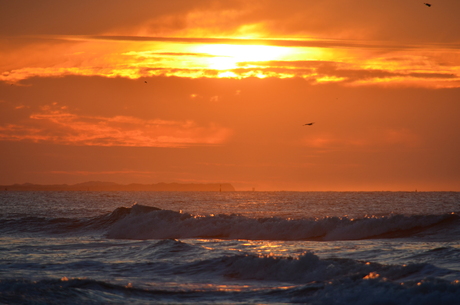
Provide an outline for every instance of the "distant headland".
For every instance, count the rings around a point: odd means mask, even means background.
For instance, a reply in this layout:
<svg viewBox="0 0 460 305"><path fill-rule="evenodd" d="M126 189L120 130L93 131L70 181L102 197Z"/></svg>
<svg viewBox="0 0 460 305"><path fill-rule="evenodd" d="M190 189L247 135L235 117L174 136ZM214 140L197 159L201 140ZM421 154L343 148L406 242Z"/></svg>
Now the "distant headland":
<svg viewBox="0 0 460 305"><path fill-rule="evenodd" d="M197 184L192 183L188 184L176 183L137 184L119 184L111 182L91 181L71 185L65 184L45 185L26 183L22 184L4 185L0 186L0 191L218 191L216 192L223 191L227 192L230 191L235 191L234 187L228 183L219 183Z"/></svg>

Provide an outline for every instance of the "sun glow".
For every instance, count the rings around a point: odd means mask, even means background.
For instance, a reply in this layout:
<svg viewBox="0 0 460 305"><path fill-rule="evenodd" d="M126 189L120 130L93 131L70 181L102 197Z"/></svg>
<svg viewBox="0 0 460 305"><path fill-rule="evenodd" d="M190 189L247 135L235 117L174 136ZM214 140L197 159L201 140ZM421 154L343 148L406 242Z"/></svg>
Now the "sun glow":
<svg viewBox="0 0 460 305"><path fill-rule="evenodd" d="M238 68L238 63L245 62L280 60L288 56L291 51L289 48L284 47L261 45L243 45L221 44L216 44L212 45L204 45L196 47L196 52L203 53L212 56L207 59L208 61L209 68L219 70L226 70Z"/></svg>
<svg viewBox="0 0 460 305"><path fill-rule="evenodd" d="M90 76L100 76L110 78L122 77L132 79L159 76L173 76L187 78L267 78L288 78L299 77L322 83L343 83L359 85L379 84L384 86L391 85L405 85L439 88L457 88L460 84L458 57L459 51L440 47L437 52L416 48L408 50L389 50L382 44L383 51L376 52L374 48L358 48L352 43L336 41L337 47L323 45L323 41L301 40L265 40L202 38L188 38L178 39L171 37L151 39L121 38L103 39L75 37L51 37L57 40L61 39L69 43L65 44L50 45L46 48L31 46L38 49L34 56L29 56L30 48L24 48L24 53L2 54L3 64L0 73L0 82L14 84L31 77L55 77L71 75ZM448 60L450 64L439 64L444 54L449 54Z"/></svg>

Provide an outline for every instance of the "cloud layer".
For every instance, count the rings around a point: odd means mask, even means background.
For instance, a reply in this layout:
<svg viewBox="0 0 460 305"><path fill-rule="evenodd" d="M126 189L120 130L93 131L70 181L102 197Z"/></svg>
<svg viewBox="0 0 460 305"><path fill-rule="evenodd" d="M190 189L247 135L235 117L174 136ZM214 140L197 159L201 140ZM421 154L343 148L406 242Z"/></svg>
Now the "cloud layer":
<svg viewBox="0 0 460 305"><path fill-rule="evenodd" d="M271 0L222 2L209 0L189 1L151 1L139 0L134 2L116 1L82 1L70 4L50 0L37 2L23 0L3 3L0 21L0 55L3 59L0 65L0 80L11 83L34 76L47 77L74 75L138 78L158 75L186 77L302 77L321 82L338 81L361 83L386 83L442 87L458 87L460 78L460 42L457 34L460 30L455 13L460 10L458 1L445 1L428 8L420 3L395 1L379 2L330 0L321 2L293 0L280 2ZM245 64L248 60L230 53L223 55L196 51L197 47L208 45L238 45L243 51L245 46L270 46L284 48L289 54L281 61L277 58L266 58L262 61L278 61L276 66L258 61ZM321 69L299 69L298 65L310 66L318 61L325 62ZM330 62L341 69L327 67Z"/></svg>

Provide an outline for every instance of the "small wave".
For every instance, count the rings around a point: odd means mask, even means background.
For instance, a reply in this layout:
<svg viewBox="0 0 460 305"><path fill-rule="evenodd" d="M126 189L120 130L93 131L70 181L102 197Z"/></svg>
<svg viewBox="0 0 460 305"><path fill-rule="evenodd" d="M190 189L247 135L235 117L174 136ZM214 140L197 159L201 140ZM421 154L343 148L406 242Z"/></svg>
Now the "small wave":
<svg viewBox="0 0 460 305"><path fill-rule="evenodd" d="M378 278L385 281L404 281L417 280L429 277L443 276L454 272L447 269L439 268L427 263L402 265L386 265L347 259L322 259L309 251L298 257L282 257L247 255L237 255L215 258L196 262L181 266L179 272L183 273L187 269L189 273L205 275L216 275L231 279L238 280L275 281L293 283L322 282L349 278L358 279L371 279Z"/></svg>
<svg viewBox="0 0 460 305"><path fill-rule="evenodd" d="M311 283L300 287L278 292L280 294L285 294L289 296L289 302L296 303L320 305L320 304L337 305L353 304L358 305L392 304L393 305L431 305L435 304L452 305L458 305L460 298L460 286L458 283L435 279L428 279L421 281L416 281L401 283L397 283L385 281L378 279L358 279L349 278L341 280L336 280L325 283Z"/></svg>
<svg viewBox="0 0 460 305"><path fill-rule="evenodd" d="M448 266L452 264L452 262L456 262L460 261L460 249L454 246L455 247L442 247L431 249L423 252L412 254L414 255L410 256L411 261L417 261L432 262L438 265L446 265Z"/></svg>
<svg viewBox="0 0 460 305"><path fill-rule="evenodd" d="M264 240L354 240L376 238L396 238L427 234L436 234L437 229L459 229L460 219L457 214L433 215L416 215L412 216L394 215L377 217L373 216L354 219L346 217L330 217L314 219L253 218L236 215L216 215L200 216L155 208L135 205L127 215L118 219L108 228L106 237L117 239L159 239L202 238L243 239Z"/></svg>
<svg viewBox="0 0 460 305"><path fill-rule="evenodd" d="M16 219L4 219L0 224L0 232L9 234L20 232L39 234L71 234L88 233L105 234L106 238L119 239L170 239L193 238L241 239L256 240L311 240L318 241L351 240L386 238L418 237L433 236L440 238L456 239L460 234L460 217L456 213L440 215L408 215L370 216L356 219L345 217L308 218L300 219L286 219L277 217L265 218L253 218L232 214L210 215L202 216L145 206L136 204L130 208L122 207L116 209L111 213L91 218L56 218L28 217Z"/></svg>
<svg viewBox="0 0 460 305"><path fill-rule="evenodd" d="M65 233L75 231L87 225L86 223L79 219L63 218L52 218L50 219L42 217L24 217L26 218L14 219L7 219L0 222L0 232L5 233L15 233L20 232L31 233L44 232L54 234Z"/></svg>
<svg viewBox="0 0 460 305"><path fill-rule="evenodd" d="M60 234L76 233L84 231L104 230L109 226L125 217L131 213L133 209L131 208L121 207L116 209L112 212L104 215L91 218L50 218L29 216L29 217L5 219L0 222L0 232L5 233L14 233L18 232L29 233L37 233Z"/></svg>
<svg viewBox="0 0 460 305"><path fill-rule="evenodd" d="M119 285L106 282L87 279L71 279L64 278L60 279L47 279L38 281L34 281L19 279L12 279L0 280L0 302L4 304L126 304L127 300L130 304L157 304L158 301L171 300L179 301L182 299L187 299L202 295L201 291L184 291L150 290L134 288L130 282L125 285Z"/></svg>
<svg viewBox="0 0 460 305"><path fill-rule="evenodd" d="M273 275L284 267L292 269L299 266L306 272L321 268L333 279L311 281L292 285L270 286L262 288L243 285L235 289L221 289L222 285L172 286L163 288L139 287L134 283L113 283L89 279L69 279L65 277L58 279L29 280L21 279L0 279L0 303L5 304L146 304L181 304L229 303L234 304L261 303L268 304L272 303L333 304L355 304L359 305L382 304L407 305L429 305L433 304L456 305L460 297L460 287L458 283L428 277L422 280L392 281L375 272L364 275L370 270L385 269L385 266L378 265L365 267L361 266L358 272L351 272L346 276L338 276L327 270L332 262L328 260L319 260L312 254L308 254L298 259L271 259L263 258L255 264L262 268L261 264L267 265ZM243 256L221 261L228 265L225 271L240 269L237 265L243 261ZM338 262L342 268L350 271L357 262L344 261ZM249 279L265 276L259 273ZM248 269L248 260L241 265ZM251 269L244 272L248 274L255 269ZM248 257L249 260L258 260ZM392 269L387 267L387 272Z"/></svg>

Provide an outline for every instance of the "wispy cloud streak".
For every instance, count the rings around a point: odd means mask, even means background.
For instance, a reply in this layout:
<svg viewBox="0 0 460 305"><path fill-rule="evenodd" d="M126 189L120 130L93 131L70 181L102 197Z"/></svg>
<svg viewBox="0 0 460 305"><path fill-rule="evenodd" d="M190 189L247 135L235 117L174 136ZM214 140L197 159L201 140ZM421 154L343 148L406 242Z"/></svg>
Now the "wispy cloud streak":
<svg viewBox="0 0 460 305"><path fill-rule="evenodd" d="M45 36L34 36L40 38L75 41L97 41L154 42L188 43L191 44L224 44L247 45L268 45L273 46L296 47L336 48L358 48L381 49L396 49L400 50L407 49L460 49L460 43L396 43L389 41L361 40L355 39L320 39L316 38L292 39L254 39L199 37L170 37L148 36L129 36L107 35L49 35Z"/></svg>
<svg viewBox="0 0 460 305"><path fill-rule="evenodd" d="M229 129L213 124L206 126L200 126L193 121L145 120L133 117L125 116L104 117L98 116L80 116L71 113L58 111L50 111L31 115L28 122L0 125L0 141L22 141L45 142L66 145L109 146L152 147L185 147L193 145L214 145L221 144L227 140L232 133Z"/></svg>

